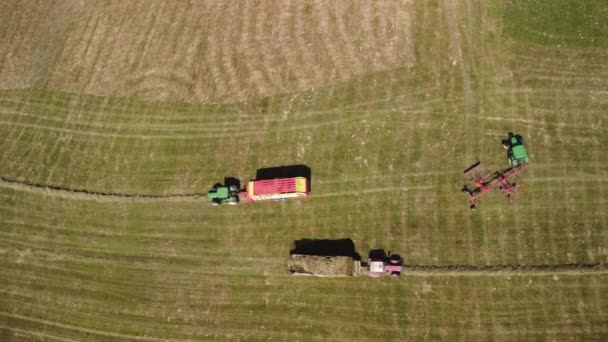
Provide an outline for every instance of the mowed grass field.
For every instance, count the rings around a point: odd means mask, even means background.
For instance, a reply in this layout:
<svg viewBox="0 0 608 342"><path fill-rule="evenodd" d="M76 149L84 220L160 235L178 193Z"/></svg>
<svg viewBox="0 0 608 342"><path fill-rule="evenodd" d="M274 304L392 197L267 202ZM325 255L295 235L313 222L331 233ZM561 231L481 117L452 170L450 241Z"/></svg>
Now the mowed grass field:
<svg viewBox="0 0 608 342"><path fill-rule="evenodd" d="M608 143L608 5L601 1L400 1L390 2L268 1L212 2L165 1L95 2L12 1L0 4L0 340L468 340L605 340L608 335L608 154L604 151ZM285 263L291 241L303 238L352 238L361 255L376 247L402 254L407 265L548 265L549 272L473 272L419 271L397 279L291 277ZM213 208L202 196L215 183L227 176L250 180L258 168L302 163L312 168L312 195L306 199ZM461 191L464 169L478 159L491 171L509 166L500 141L510 130L526 137L532 162L520 181L522 193L510 203L497 194L482 198L479 211L471 212ZM588 271L564 270L572 264L596 265Z"/></svg>

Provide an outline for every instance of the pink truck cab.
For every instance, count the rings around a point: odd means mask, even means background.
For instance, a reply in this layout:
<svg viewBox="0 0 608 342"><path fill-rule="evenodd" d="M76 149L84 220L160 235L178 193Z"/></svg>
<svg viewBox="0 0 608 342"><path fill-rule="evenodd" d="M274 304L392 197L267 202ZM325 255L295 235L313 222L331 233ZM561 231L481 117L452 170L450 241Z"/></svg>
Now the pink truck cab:
<svg viewBox="0 0 608 342"><path fill-rule="evenodd" d="M385 259L368 259L368 275L372 277L379 277L387 275L394 277L400 277L402 270L402 263L400 258L392 257Z"/></svg>

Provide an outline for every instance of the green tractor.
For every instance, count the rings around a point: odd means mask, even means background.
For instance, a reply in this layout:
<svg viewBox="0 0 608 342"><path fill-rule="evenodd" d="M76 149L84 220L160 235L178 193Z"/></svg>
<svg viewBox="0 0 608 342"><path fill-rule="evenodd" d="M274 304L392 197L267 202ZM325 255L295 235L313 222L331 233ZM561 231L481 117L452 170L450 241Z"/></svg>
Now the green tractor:
<svg viewBox="0 0 608 342"><path fill-rule="evenodd" d="M235 205L239 203L239 190L238 186L234 185L223 185L218 183L208 192L207 196L211 201L212 205L218 205L222 204Z"/></svg>
<svg viewBox="0 0 608 342"><path fill-rule="evenodd" d="M504 147L507 151L508 158L512 167L517 167L518 165L527 164L529 161L529 157L527 149L522 136L518 135L515 135L511 132L509 132L508 138L502 142Z"/></svg>

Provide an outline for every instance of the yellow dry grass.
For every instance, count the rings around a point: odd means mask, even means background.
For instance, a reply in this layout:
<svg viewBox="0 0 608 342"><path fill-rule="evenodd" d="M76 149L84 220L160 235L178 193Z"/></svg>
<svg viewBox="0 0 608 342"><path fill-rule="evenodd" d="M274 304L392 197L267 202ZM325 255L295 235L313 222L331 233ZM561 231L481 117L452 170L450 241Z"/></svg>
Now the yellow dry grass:
<svg viewBox="0 0 608 342"><path fill-rule="evenodd" d="M348 80L352 77L413 64L415 59L412 35L412 5L409 0L385 2L359 1L154 1L100 1L83 3L78 1L64 2L28 1L6 3L3 13L21 13L21 16L3 18L5 33L15 35L8 43L0 71L0 87L5 89L30 87L37 81L36 76L45 75L46 86L58 90L107 96L136 96L156 100L219 101L236 101L282 93L288 93Z"/></svg>
<svg viewBox="0 0 608 342"><path fill-rule="evenodd" d="M0 3L0 42L2 48L0 52L0 87L4 89L20 89L32 87L38 82L43 81L48 72L52 69L69 29L78 16L80 6L78 1L59 1L29 0L25 1L9 0Z"/></svg>

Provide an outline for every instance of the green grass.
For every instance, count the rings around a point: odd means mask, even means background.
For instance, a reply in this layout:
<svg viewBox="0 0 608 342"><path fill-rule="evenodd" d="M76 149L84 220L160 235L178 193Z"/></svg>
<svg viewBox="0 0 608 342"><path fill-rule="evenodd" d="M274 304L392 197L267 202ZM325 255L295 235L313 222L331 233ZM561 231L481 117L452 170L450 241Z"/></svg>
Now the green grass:
<svg viewBox="0 0 608 342"><path fill-rule="evenodd" d="M608 2L601 0L575 1L571 0L541 0L533 1L511 0L502 9L506 31L516 39L547 45L557 46L608 47Z"/></svg>
<svg viewBox="0 0 608 342"><path fill-rule="evenodd" d="M285 246L303 232L286 224L283 229L264 229L260 222L273 227L281 227L271 217L277 210L268 206L255 210L257 218L246 219L251 207L213 209L198 203L176 204L133 204L125 208L119 205L48 198L42 203L38 195L2 191L2 215L5 228L2 232L3 256L4 301L9 305L3 313L3 324L12 330L23 329L65 338L107 338L104 332L128 335L178 339L197 337L244 338L340 338L419 339L426 335L436 338L460 335L462 339L499 338L516 339L530 336L589 337L607 333L603 324L608 288L605 275L569 276L460 276L406 277L400 280L293 278L284 273ZM27 211L29 215L25 223L18 223Z"/></svg>
<svg viewBox="0 0 608 342"><path fill-rule="evenodd" d="M451 35L446 10L434 2L415 2L417 64L307 91L230 104L148 102L133 98L105 98L46 89L0 90L0 177L90 191L147 194L203 193L226 176L251 179L257 168L302 163L312 167L313 194L309 199L218 208L201 201L138 203L125 201L103 202L71 199L0 187L0 339L54 339L283 340L530 340L600 340L608 336L608 277L605 273L517 275L405 275L399 280L361 277L349 279L296 278L286 274L285 261L291 241L302 238L352 238L363 256L374 247L400 253L408 264L447 265L608 263L607 200L608 163L606 127L608 68L605 52L594 48L603 38L588 42L539 41L516 22L515 11L525 13L536 30L562 36L549 9L536 13L549 2L501 3L472 2L455 21L461 35ZM461 190L463 169L477 160L493 171L508 166L500 141L510 131L522 134L528 143L532 162L523 179L521 198L509 204L497 193L482 199L478 212L470 212Z"/></svg>

